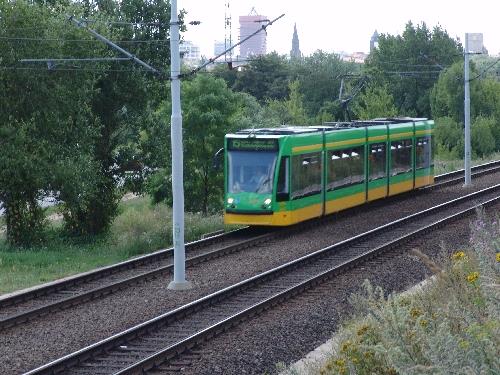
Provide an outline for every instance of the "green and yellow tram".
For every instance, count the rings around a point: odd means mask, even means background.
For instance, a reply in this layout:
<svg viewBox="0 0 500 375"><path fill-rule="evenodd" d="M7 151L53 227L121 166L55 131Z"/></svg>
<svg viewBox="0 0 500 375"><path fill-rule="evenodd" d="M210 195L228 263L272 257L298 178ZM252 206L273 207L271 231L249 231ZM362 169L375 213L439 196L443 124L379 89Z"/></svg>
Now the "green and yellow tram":
<svg viewBox="0 0 500 375"><path fill-rule="evenodd" d="M435 122L425 119L409 118L385 119L344 123L328 123L321 126L307 127L286 127L263 129L247 129L225 136L225 223L272 226L286 226L372 201L434 183L432 135Z"/></svg>

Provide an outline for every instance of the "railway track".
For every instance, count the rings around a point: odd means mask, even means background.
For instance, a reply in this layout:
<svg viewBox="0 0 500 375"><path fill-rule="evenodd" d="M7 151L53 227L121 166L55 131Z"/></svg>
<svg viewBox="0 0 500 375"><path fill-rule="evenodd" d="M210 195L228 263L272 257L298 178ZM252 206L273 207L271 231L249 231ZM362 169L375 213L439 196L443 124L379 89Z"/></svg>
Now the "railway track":
<svg viewBox="0 0 500 375"><path fill-rule="evenodd" d="M173 249L167 249L74 277L53 283L5 298L0 299L0 330L25 323L29 320L102 297L131 286L172 272ZM266 242L293 231L297 231L315 224L305 223L288 229L265 232L249 228L245 228L224 234L218 234L203 240L193 242L186 245L187 261L188 267L204 262ZM436 184L425 189L447 186L458 183L462 180L463 171L457 171L436 177ZM479 165L473 169L475 177L500 171L500 161ZM404 196L394 196L393 199L400 199Z"/></svg>
<svg viewBox="0 0 500 375"><path fill-rule="evenodd" d="M478 191L395 221L297 259L192 302L121 333L31 371L26 374L140 374L152 370L169 370L168 361L184 351L188 350L239 323L288 299L312 289L329 279L358 265L425 233L435 230L455 220L474 213L478 206L486 206L500 203L500 184Z"/></svg>
<svg viewBox="0 0 500 375"><path fill-rule="evenodd" d="M460 169L455 171L439 175L435 177L435 184L423 188L423 190L428 189L434 189L452 185L453 184L459 183L464 180L464 170ZM494 161L482 164L471 168L472 176L476 178L482 176L486 174L493 173L500 170L500 160L498 161Z"/></svg>
<svg viewBox="0 0 500 375"><path fill-rule="evenodd" d="M19 294L15 294L9 297L0 300L0 330L23 323L31 319L98 298L102 297L140 282L150 280L173 271L173 249L166 249L107 267L54 283ZM248 247L257 245L267 240L271 234L250 228L245 228L235 231L217 235L201 240L186 244L186 253L192 256L186 260L187 266L192 266Z"/></svg>

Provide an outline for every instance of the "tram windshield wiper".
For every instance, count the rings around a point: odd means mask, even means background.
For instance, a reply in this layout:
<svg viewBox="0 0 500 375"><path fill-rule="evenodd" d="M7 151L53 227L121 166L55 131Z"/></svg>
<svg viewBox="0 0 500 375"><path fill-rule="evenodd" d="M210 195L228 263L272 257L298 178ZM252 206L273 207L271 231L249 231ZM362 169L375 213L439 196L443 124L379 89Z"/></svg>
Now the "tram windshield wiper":
<svg viewBox="0 0 500 375"><path fill-rule="evenodd" d="M259 184L256 190L255 191L256 193L263 192L268 192L266 191L262 191L264 187L266 187L271 180L272 179L268 176L261 182ZM269 190L268 188L267 190Z"/></svg>

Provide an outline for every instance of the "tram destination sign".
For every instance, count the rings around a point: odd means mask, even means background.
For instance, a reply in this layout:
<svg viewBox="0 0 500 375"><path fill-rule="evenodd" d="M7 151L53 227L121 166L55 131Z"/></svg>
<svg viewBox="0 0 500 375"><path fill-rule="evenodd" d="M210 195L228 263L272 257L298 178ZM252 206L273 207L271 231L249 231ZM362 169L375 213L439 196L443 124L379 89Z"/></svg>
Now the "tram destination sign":
<svg viewBox="0 0 500 375"><path fill-rule="evenodd" d="M259 139L251 138L243 139L239 138L237 139L228 139L228 150L251 151L278 151L278 139Z"/></svg>

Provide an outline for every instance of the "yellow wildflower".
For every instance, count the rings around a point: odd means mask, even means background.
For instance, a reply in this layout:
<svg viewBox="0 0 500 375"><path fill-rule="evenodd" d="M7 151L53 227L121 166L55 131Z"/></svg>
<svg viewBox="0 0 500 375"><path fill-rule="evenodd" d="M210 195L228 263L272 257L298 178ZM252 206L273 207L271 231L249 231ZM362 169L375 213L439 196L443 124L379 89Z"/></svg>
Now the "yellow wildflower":
<svg viewBox="0 0 500 375"><path fill-rule="evenodd" d="M367 358L371 358L375 355L374 354L372 351L368 351L364 353L364 356Z"/></svg>
<svg viewBox="0 0 500 375"><path fill-rule="evenodd" d="M345 366L345 360L343 359L338 359L334 361L335 365L340 367Z"/></svg>
<svg viewBox="0 0 500 375"><path fill-rule="evenodd" d="M500 252L496 253L496 261L499 262L500 262Z"/></svg>
<svg viewBox="0 0 500 375"><path fill-rule="evenodd" d="M410 315L414 318L416 318L420 316L421 314L422 316L422 311L420 309L413 307L410 311Z"/></svg>
<svg viewBox="0 0 500 375"><path fill-rule="evenodd" d="M465 340L461 340L458 344L460 348L465 349L466 349L470 346L469 342Z"/></svg>
<svg viewBox="0 0 500 375"><path fill-rule="evenodd" d="M424 319L423 318L420 322L420 325L425 328L426 326L427 328L428 322L428 321Z"/></svg>
<svg viewBox="0 0 500 375"><path fill-rule="evenodd" d="M466 255L464 251L459 251L457 252L452 255L452 259L456 261L458 261L463 259L467 256Z"/></svg>
<svg viewBox="0 0 500 375"><path fill-rule="evenodd" d="M479 276L479 272L471 272L467 277L467 281L471 283L473 283L477 280Z"/></svg>
<svg viewBox="0 0 500 375"><path fill-rule="evenodd" d="M344 342L341 347L341 352L345 353L345 352L349 351L349 350L351 346L351 342L349 340L345 342Z"/></svg>
<svg viewBox="0 0 500 375"><path fill-rule="evenodd" d="M360 327L357 332L357 335L360 336L364 335L369 329L370 327L368 325L364 325Z"/></svg>

